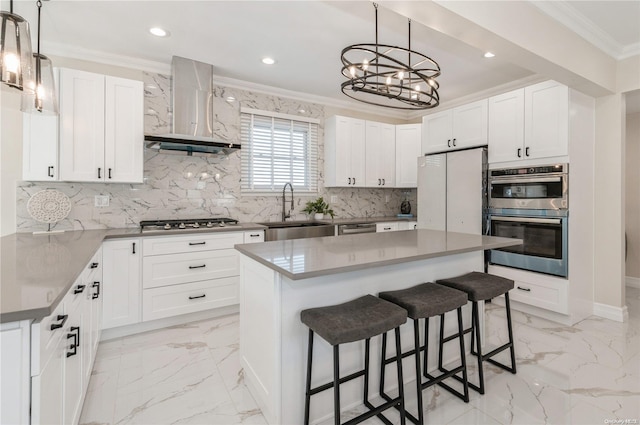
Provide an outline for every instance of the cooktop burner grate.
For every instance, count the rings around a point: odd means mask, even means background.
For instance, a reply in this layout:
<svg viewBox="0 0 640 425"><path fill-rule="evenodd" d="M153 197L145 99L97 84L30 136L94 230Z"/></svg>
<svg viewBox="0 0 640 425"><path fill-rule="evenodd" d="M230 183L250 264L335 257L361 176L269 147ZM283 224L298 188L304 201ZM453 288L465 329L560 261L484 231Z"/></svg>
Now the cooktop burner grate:
<svg viewBox="0 0 640 425"><path fill-rule="evenodd" d="M218 227L224 227L228 225L237 225L238 220L224 217L217 217L215 218L194 219L172 220L146 220L140 222L140 227L142 231L159 230L169 230L200 229L204 229Z"/></svg>

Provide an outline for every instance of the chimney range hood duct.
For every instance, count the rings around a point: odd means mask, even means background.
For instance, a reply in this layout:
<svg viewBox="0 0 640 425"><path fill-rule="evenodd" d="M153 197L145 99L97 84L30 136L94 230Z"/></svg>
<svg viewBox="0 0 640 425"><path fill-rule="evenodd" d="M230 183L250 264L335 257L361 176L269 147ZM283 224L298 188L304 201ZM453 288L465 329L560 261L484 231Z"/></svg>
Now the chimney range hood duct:
<svg viewBox="0 0 640 425"><path fill-rule="evenodd" d="M172 151L189 155L198 154L228 154L240 149L240 145L214 137L212 128L213 118L213 66L205 63L176 56L172 57L172 89L173 133L161 135L145 135L145 144L147 148L158 150L162 152Z"/></svg>

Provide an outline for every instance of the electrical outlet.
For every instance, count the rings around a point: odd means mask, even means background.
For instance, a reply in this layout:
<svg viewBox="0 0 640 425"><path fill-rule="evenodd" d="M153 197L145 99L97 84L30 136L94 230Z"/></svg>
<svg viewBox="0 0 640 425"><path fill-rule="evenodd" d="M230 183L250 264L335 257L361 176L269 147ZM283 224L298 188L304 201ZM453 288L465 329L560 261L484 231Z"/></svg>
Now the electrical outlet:
<svg viewBox="0 0 640 425"><path fill-rule="evenodd" d="M330 201L333 205L334 204L338 202L338 198L337 195L331 195Z"/></svg>
<svg viewBox="0 0 640 425"><path fill-rule="evenodd" d="M109 205L109 201L110 199L108 195L96 195L94 198L94 203L95 207L108 207Z"/></svg>

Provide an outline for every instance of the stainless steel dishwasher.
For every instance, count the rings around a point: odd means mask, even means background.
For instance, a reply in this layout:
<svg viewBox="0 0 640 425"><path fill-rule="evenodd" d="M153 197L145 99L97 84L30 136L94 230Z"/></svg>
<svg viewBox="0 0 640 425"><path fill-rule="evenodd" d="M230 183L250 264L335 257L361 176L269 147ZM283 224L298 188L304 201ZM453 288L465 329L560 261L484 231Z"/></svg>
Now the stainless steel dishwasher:
<svg viewBox="0 0 640 425"><path fill-rule="evenodd" d="M343 235L363 233L376 233L376 223L366 223L364 224L346 224L338 225L338 235Z"/></svg>

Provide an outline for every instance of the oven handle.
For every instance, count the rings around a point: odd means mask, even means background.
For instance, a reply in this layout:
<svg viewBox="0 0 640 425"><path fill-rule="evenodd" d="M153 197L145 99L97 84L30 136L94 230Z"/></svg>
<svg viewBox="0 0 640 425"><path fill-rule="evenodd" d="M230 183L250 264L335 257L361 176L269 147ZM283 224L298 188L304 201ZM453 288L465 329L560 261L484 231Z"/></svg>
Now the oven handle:
<svg viewBox="0 0 640 425"><path fill-rule="evenodd" d="M495 177L491 178L491 183L502 184L534 183L557 182L562 182L564 175L555 175L557 176L534 177L521 177L515 178L511 177L507 178Z"/></svg>
<svg viewBox="0 0 640 425"><path fill-rule="evenodd" d="M543 218L521 217L515 217L495 216L491 216L490 220L493 221L522 222L530 223L551 224L555 224L559 225L562 223L562 219L550 218Z"/></svg>

